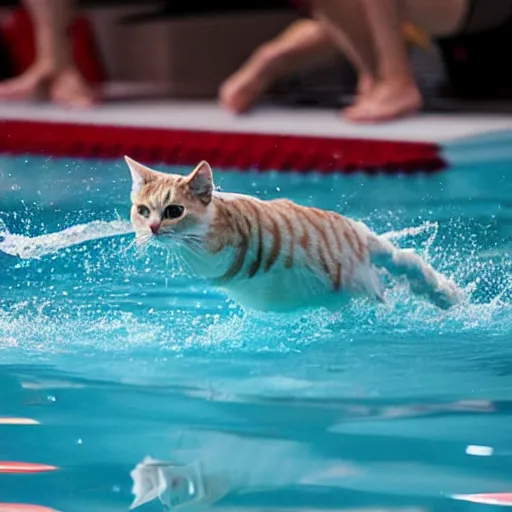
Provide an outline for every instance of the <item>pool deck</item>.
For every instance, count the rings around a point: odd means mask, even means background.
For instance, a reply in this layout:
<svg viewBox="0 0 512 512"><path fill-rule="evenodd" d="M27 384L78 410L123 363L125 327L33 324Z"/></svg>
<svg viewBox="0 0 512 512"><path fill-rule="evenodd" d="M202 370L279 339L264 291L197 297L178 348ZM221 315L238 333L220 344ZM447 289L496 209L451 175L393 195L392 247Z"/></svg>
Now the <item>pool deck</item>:
<svg viewBox="0 0 512 512"><path fill-rule="evenodd" d="M48 104L12 103L0 103L0 120L13 120L72 123L77 124L109 125L235 132L240 133L262 133L316 136L330 138L343 138L444 143L463 138L478 136L491 132L512 129L512 114L462 113L422 113L416 116L394 122L378 125L357 125L346 122L335 109L320 108L261 106L242 116L234 116L224 111L214 101L179 101L162 99L150 100L135 100L113 100L91 110L69 110Z"/></svg>
<svg viewBox="0 0 512 512"><path fill-rule="evenodd" d="M346 122L335 108L303 107L288 107L265 104L242 116L235 116L225 111L214 101L176 101L154 94L123 86L117 89L112 86L110 100L95 108L84 110L71 110L49 104L20 102L0 103L0 152L43 154L75 158L118 158L123 154L134 154L142 161L183 165L194 165L200 157L221 168L251 169L307 172L313 169L319 172L409 172L435 171L448 168L458 163L469 163L482 158L479 149L489 136L494 139L492 152L486 151L486 159L511 158L512 113L478 113L455 109L449 112L426 112L394 122L379 124L357 125ZM52 128L47 131L45 123L52 123ZM113 127L105 131L104 126Z"/></svg>

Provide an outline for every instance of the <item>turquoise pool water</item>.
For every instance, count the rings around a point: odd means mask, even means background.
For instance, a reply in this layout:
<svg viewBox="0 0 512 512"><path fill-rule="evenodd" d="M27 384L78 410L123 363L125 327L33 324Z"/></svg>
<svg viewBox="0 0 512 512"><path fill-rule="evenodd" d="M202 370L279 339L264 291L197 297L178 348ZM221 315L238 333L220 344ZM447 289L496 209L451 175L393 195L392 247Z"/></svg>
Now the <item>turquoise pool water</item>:
<svg viewBox="0 0 512 512"><path fill-rule="evenodd" d="M33 474L0 474L0 502L37 504L61 511L126 511L133 500L131 470L147 456L191 467L200 463L194 482L206 486L204 501L195 489L186 510L209 508L235 510L466 510L486 507L454 499L452 495L512 491L512 306L511 301L512 157L506 149L507 133L498 145L495 138L452 145L446 152L457 163L451 171L427 176L329 176L218 171L217 184L224 190L247 192L263 197L286 196L305 204L330 208L363 220L379 232L421 226L419 234L400 239L400 245L419 248L437 269L453 275L471 298L461 307L445 313L412 298L399 286L387 292L387 304L376 308L359 302L337 315L317 310L302 316L278 316L247 313L191 276L158 247L140 255L131 245L131 235L99 239L27 259L0 252L0 417L32 418L39 425L0 425L0 460L54 465L58 470ZM129 174L123 162L77 161L29 157L0 158L0 231L31 237L57 232L74 225L129 218ZM157 498L139 510L162 510L164 506ZM169 491L161 497L169 504Z"/></svg>

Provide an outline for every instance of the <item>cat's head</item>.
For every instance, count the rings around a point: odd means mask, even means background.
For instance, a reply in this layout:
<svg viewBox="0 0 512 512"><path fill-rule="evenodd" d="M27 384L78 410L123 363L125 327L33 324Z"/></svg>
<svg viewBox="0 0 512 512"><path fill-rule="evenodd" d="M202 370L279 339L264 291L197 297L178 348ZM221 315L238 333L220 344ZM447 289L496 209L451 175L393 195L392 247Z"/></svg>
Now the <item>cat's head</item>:
<svg viewBox="0 0 512 512"><path fill-rule="evenodd" d="M211 218L211 205L213 189L213 177L211 168L206 161L200 162L194 170L188 175L167 174L153 170L128 157L124 157L131 172L132 179L131 198L132 203L131 214L131 221L138 237L150 239L154 237L158 239L165 237L193 235L200 236L207 232Z"/></svg>

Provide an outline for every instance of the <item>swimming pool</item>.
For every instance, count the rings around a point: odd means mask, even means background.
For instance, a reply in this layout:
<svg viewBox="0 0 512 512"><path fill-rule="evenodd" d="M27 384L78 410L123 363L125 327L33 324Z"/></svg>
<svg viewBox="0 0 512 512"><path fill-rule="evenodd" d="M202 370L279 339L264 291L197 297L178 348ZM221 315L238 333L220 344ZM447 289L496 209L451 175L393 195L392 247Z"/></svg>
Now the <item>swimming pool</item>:
<svg viewBox="0 0 512 512"><path fill-rule="evenodd" d="M201 469L194 483L206 485L205 502L191 501L192 505L234 510L369 509L460 510L483 507L454 499L453 495L512 491L512 389L512 307L510 242L512 234L512 157L506 149L510 134L452 145L446 151L456 164L452 170L434 175L386 176L217 172L217 184L224 190L246 192L267 198L285 196L305 204L333 209L363 220L379 232L420 226L419 233L400 239L400 245L419 247L436 268L453 275L472 297L461 307L445 313L412 298L399 286L387 292L387 304L376 308L358 302L339 314L316 311L300 316L250 314L193 278L158 247L140 255L131 244L131 235L103 238L26 259L0 252L1 417L32 419L39 424L0 424L1 460L45 464L57 468L30 474L0 472L0 502L39 505L62 511L126 510L133 500L131 470L147 456ZM124 162L3 156L0 160L0 214L2 231L31 237L56 232L74 225L128 218L130 177ZM143 508L162 511L162 504L155 499Z"/></svg>

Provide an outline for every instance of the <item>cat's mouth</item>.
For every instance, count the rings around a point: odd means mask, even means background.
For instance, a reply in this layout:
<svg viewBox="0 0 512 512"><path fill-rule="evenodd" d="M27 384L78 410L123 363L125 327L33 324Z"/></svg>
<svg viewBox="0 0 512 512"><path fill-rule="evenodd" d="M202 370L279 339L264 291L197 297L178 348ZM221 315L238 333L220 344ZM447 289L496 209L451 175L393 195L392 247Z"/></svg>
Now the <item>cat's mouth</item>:
<svg viewBox="0 0 512 512"><path fill-rule="evenodd" d="M171 229L160 229L157 231L150 231L150 235L151 237L155 237L172 236L174 233L175 232Z"/></svg>
<svg viewBox="0 0 512 512"><path fill-rule="evenodd" d="M173 243L172 237L159 233L160 234L152 234L150 238L149 243L155 247L164 248L168 249L169 247L173 245L172 241Z"/></svg>
<svg viewBox="0 0 512 512"><path fill-rule="evenodd" d="M168 231L159 231L155 233L148 230L144 230L140 231L136 234L138 245L155 244L160 245L165 245L165 242L172 239L172 234Z"/></svg>

